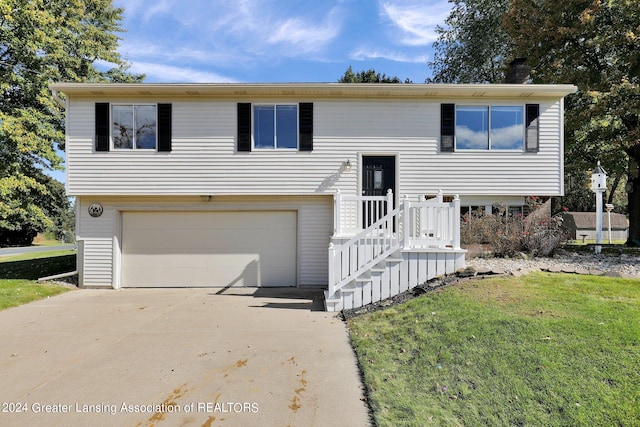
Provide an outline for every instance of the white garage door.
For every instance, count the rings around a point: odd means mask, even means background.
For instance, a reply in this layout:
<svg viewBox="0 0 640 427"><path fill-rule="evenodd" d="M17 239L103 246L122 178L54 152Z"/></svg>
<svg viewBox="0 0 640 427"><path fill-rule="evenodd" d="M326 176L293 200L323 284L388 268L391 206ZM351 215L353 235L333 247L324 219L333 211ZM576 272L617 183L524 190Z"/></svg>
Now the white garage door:
<svg viewBox="0 0 640 427"><path fill-rule="evenodd" d="M123 212L122 236L121 281L122 287L207 287L244 286L296 286L296 265L297 215L295 211L226 211L219 212Z"/></svg>

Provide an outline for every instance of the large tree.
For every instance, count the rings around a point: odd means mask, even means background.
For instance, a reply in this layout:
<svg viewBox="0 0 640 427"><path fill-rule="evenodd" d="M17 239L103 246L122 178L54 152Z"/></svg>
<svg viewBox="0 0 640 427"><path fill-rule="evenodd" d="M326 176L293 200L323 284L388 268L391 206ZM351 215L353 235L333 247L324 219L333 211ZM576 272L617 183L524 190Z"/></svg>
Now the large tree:
<svg viewBox="0 0 640 427"><path fill-rule="evenodd" d="M628 245L640 246L640 6L636 0L580 0L565 2L546 0L511 0L509 12L504 16L503 27L511 36L515 54L528 57L533 68L532 77L535 83L573 83L579 87L578 93L567 98L566 132L567 154L571 167L584 170L592 168L599 159L617 184L624 174L627 180L629 222L630 222Z"/></svg>
<svg viewBox="0 0 640 427"><path fill-rule="evenodd" d="M397 76L390 77L383 73L376 72L374 69L364 70L355 73L350 65L342 77L338 81L338 83L403 83ZM405 79L404 83L412 83L411 79Z"/></svg>
<svg viewBox="0 0 640 427"><path fill-rule="evenodd" d="M509 0L450 0L453 4L452 10L445 22L446 26L437 26L438 38L434 44L434 58L428 64L432 69L433 76L426 82L439 83L500 83L504 81L505 65L510 61L510 46L507 33L501 27L502 16L508 11Z"/></svg>
<svg viewBox="0 0 640 427"><path fill-rule="evenodd" d="M0 230L14 233L39 231L53 225L52 210L44 201L54 199L51 181L42 178L42 170L61 169L61 159L55 148L64 149L64 112L60 101L47 87L52 81L139 81L144 77L128 74L126 63L117 52L119 38L116 33L122 31L120 26L123 10L112 6L112 0L1 0L0 5L0 137ZM101 71L94 65L99 60L113 64L112 70Z"/></svg>

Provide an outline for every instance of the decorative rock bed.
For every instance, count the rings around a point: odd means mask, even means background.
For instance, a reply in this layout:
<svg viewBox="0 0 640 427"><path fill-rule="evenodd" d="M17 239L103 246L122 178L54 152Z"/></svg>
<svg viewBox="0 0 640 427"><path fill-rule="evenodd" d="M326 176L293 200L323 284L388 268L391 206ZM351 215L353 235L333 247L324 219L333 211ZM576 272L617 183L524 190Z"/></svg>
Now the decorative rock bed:
<svg viewBox="0 0 640 427"><path fill-rule="evenodd" d="M485 276L508 275L519 276L537 271L560 273L585 274L640 279L640 256L619 255L621 256L591 255L572 253L567 253L551 257L529 258L473 258L467 259L467 267L453 275L436 278L407 291L388 299L356 309L341 311L341 317L345 320L367 313L377 311L383 308L402 303L427 292L444 286L463 282L479 276Z"/></svg>

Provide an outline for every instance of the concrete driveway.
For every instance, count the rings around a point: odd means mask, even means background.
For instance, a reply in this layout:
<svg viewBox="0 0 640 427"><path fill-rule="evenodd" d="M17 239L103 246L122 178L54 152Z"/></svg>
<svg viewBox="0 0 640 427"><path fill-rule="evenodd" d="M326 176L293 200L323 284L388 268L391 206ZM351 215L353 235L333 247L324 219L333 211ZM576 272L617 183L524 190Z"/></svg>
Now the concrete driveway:
<svg viewBox="0 0 640 427"><path fill-rule="evenodd" d="M321 309L320 292L289 289L259 289L234 288L225 290L211 289L77 290L59 296L0 312L0 426L64 426L77 425L108 426L219 426L367 426L369 419L355 360L344 323Z"/></svg>

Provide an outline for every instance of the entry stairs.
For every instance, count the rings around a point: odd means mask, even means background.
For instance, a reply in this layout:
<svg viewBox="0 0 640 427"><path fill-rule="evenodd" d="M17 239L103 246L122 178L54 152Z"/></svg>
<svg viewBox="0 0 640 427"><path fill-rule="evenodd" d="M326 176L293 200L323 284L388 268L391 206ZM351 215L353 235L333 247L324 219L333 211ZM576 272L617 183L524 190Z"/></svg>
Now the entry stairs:
<svg viewBox="0 0 640 427"><path fill-rule="evenodd" d="M390 190L386 196L335 195L335 232L329 247L329 284L325 294L325 309L331 312L362 307L397 295L438 276L452 273L465 266L465 250L460 248L460 200L456 195L451 202L443 202L442 191L436 197L426 200L411 201L405 196L394 208L394 197Z"/></svg>

